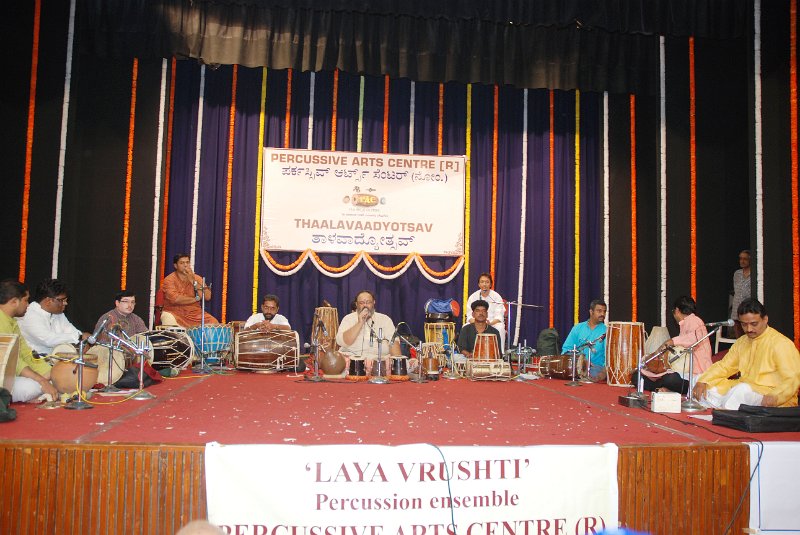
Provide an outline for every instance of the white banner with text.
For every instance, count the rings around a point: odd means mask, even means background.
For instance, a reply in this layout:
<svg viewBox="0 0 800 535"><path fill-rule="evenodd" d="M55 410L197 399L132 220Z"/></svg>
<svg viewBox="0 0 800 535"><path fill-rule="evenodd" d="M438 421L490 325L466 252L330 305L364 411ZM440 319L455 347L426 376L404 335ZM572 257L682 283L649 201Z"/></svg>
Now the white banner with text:
<svg viewBox="0 0 800 535"><path fill-rule="evenodd" d="M617 460L618 450L615 444L583 446L469 447L420 444L397 446L355 445L300 446L294 445L224 445L210 442L204 451L208 519L228 533L239 535L488 535L500 533L533 534L590 534L617 527L618 515Z"/></svg>
<svg viewBox="0 0 800 535"><path fill-rule="evenodd" d="M302 251L309 249L319 252L352 253L363 251L373 254L408 254L413 252L423 255L462 256L464 249L465 156L408 155L319 151L294 149L264 148L261 225L261 248L268 251Z"/></svg>

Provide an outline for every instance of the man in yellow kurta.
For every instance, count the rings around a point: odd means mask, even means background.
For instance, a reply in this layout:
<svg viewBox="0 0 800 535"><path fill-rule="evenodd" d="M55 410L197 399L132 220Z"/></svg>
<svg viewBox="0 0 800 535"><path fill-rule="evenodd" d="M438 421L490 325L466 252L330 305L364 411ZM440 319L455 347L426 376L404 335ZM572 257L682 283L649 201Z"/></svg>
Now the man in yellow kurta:
<svg viewBox="0 0 800 535"><path fill-rule="evenodd" d="M19 349L16 366L14 384L12 388L12 401L19 402L26 402L36 399L44 393L50 395L52 400L57 397L57 391L48 379L51 367L47 362L33 358L31 348L21 333L15 318L24 316L27 309L30 295L24 284L12 279L0 281L0 333L17 335Z"/></svg>
<svg viewBox="0 0 800 535"><path fill-rule="evenodd" d="M208 311L203 318L201 300L207 301L211 299L211 287L203 285L203 279L192 271L189 255L181 253L174 257L173 262L176 271L164 278L161 287L164 293L164 306L161 319L163 324L178 325L184 327L192 327L200 325L202 320L205 324L217 324L218 322Z"/></svg>
<svg viewBox="0 0 800 535"><path fill-rule="evenodd" d="M800 354L792 341L768 325L768 318L765 306L753 297L743 301L737 309L739 320L745 334L736 341L723 359L713 364L699 379L693 390L693 396L709 407L738 410L740 404L770 407L782 407L797 406L800 383ZM737 372L741 374L739 379L728 379Z"/></svg>

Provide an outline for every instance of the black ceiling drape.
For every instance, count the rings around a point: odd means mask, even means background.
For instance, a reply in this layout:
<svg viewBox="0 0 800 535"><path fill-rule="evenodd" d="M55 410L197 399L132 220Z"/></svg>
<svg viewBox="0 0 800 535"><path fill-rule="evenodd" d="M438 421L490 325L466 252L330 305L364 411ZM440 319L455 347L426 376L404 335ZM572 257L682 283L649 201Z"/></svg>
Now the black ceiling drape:
<svg viewBox="0 0 800 535"><path fill-rule="evenodd" d="M471 0L420 1L340 0L85 0L79 3L77 22L80 51L93 55L116 57L180 57L197 59L209 64L234 64L317 71L338 69L358 74L385 75L435 82L478 82L523 87L656 94L658 89L658 34L687 35L729 39L745 35L750 17L748 0L513 0L498 2Z"/></svg>

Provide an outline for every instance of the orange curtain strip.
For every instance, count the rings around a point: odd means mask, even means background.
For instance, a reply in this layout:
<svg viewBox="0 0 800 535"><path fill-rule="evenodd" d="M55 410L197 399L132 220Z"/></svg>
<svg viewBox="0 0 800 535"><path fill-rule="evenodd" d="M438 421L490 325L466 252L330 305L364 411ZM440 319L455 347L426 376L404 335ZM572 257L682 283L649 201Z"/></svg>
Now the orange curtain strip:
<svg viewBox="0 0 800 535"><path fill-rule="evenodd" d="M790 103L791 125L791 188L792 210L792 241L793 291L794 331L794 342L796 346L800 346L800 237L799 232L800 220L798 194L798 127L797 47L797 0L791 0L790 5Z"/></svg>
<svg viewBox="0 0 800 535"><path fill-rule="evenodd" d="M265 257L269 263L278 269L284 271L288 271L293 269L299 265L305 258L309 254L310 250L303 251L299 256L293 263L285 265L283 264L279 264L271 255L268 251L264 250Z"/></svg>
<svg viewBox="0 0 800 535"><path fill-rule="evenodd" d="M499 87L494 84L493 113L492 155L492 196L491 219L490 273L493 281L495 278L495 273L496 267L495 263L496 247L496 226L497 222L496 213L497 204L498 156L498 141L499 119Z"/></svg>
<svg viewBox="0 0 800 535"><path fill-rule="evenodd" d="M696 94L694 38L690 36L689 41L689 58L690 100L690 260L691 264L690 269L690 280L691 296L696 300L697 288L697 240L696 195L697 170L696 165Z"/></svg>
<svg viewBox="0 0 800 535"><path fill-rule="evenodd" d="M444 271L439 272L431 269L424 260L422 256L416 255L417 258L425 271L429 274L436 277L444 277L448 276L457 268L459 260L463 258L463 256L456 259L451 267Z"/></svg>
<svg viewBox="0 0 800 535"><path fill-rule="evenodd" d="M232 74L232 87L231 102L229 120L229 130L226 187L226 200L224 234L223 265L221 307L221 322L226 324L227 318L227 299L229 267L230 245L230 230L231 208L234 152L235 144L235 125L236 103L238 80L238 65L234 64Z"/></svg>
<svg viewBox="0 0 800 535"><path fill-rule="evenodd" d="M290 138L290 125L291 111L292 89L292 75L293 71L290 67L287 71L287 85L286 104L285 119L284 142L284 148L289 148Z"/></svg>
<svg viewBox="0 0 800 535"><path fill-rule="evenodd" d="M370 254L364 252L367 261L377 269L383 272L392 272L397 271L401 269L410 261L415 257L415 253L410 253L398 264L394 266L384 266L376 261Z"/></svg>
<svg viewBox="0 0 800 535"><path fill-rule="evenodd" d="M31 71L29 89L29 99L26 138L26 147L22 207L20 243L19 272L18 280L25 282L26 271L27 244L30 198L33 141L36 97L40 25L41 13L41 0L36 0L34 8L34 19L32 41Z"/></svg>
<svg viewBox="0 0 800 535"><path fill-rule="evenodd" d="M388 153L389 120L389 101L390 79L387 73L384 80L384 98L383 131L383 138L382 153Z"/></svg>
<svg viewBox="0 0 800 535"><path fill-rule="evenodd" d="M441 156L443 153L443 125L444 103L444 84L440 82L439 87L438 112L437 146L437 154Z"/></svg>
<svg viewBox="0 0 800 535"><path fill-rule="evenodd" d="M339 68L334 69L333 78L333 87L332 108L331 131L331 139L330 150L335 151L336 149L337 121L338 99Z"/></svg>
<svg viewBox="0 0 800 535"><path fill-rule="evenodd" d="M161 221L161 247L159 263L160 268L159 277L159 281L163 280L165 273L168 213L171 164L174 115L175 82L176 76L176 60L174 56L171 61L171 67L169 101L167 124L166 153L165 158L165 176L162 196L163 200L162 216Z"/></svg>
<svg viewBox="0 0 800 535"><path fill-rule="evenodd" d="M630 199L631 205L631 317L631 321L636 322L638 314L638 257L637 234L637 196L636 147L636 129L635 94L630 94L630 151L631 195Z"/></svg>
<svg viewBox="0 0 800 535"><path fill-rule="evenodd" d="M549 327L554 328L554 289L555 285L554 276L554 246L555 238L554 234L555 222L555 201L554 196L555 178L554 167L555 163L554 150L554 91L550 89L549 94L549 224L549 301L550 305L549 310Z"/></svg>
<svg viewBox="0 0 800 535"><path fill-rule="evenodd" d="M328 271L333 272L341 272L346 270L352 266L358 259L361 254L356 254L344 265L340 267L336 267L330 266L323 262L319 257L314 251L310 251L310 253L319 265Z"/></svg>
<svg viewBox="0 0 800 535"><path fill-rule="evenodd" d="M132 72L131 101L130 101L129 124L128 146L126 170L126 183L123 216L123 228L122 247L121 278L120 289L127 289L127 265L129 244L130 218L130 203L132 183L132 167L134 147L135 121L138 75L138 58L134 58Z"/></svg>

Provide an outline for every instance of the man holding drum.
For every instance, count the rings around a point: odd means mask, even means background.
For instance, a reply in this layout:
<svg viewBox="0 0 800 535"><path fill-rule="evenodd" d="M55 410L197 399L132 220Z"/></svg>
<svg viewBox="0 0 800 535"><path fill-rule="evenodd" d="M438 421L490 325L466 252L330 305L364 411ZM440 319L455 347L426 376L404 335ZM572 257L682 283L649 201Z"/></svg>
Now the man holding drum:
<svg viewBox="0 0 800 535"><path fill-rule="evenodd" d="M164 305L161 320L164 325L178 325L182 327L190 327L199 326L203 317L201 300L208 301L212 298L210 286L204 286L202 278L193 272L188 253L179 253L173 258L174 272L163 279L161 288L164 294ZM218 320L205 311L204 324L219 324Z"/></svg>
<svg viewBox="0 0 800 535"><path fill-rule="evenodd" d="M607 306L605 302L599 299L591 300L588 320L577 324L570 331L562 347L562 355L575 348L580 348L581 353L586 357L589 364L589 372L590 378L596 381L602 381L606 379L605 360L605 342L606 326L604 322L607 312Z"/></svg>
<svg viewBox="0 0 800 535"><path fill-rule="evenodd" d="M497 346L501 348L501 336L499 331L493 326L488 323L488 316L489 304L486 300L480 299L472 301L471 305L473 322L465 324L462 328L459 333L457 345L462 354L471 359L478 333L479 334L494 334L497 339Z"/></svg>
<svg viewBox="0 0 800 535"><path fill-rule="evenodd" d="M263 332L270 332L274 330L291 330L290 323L286 317L278 313L279 307L279 299L276 295L268 294L263 297L261 307L262 313L256 313L250 316L245 323L244 330L257 330Z"/></svg>
<svg viewBox="0 0 800 535"><path fill-rule="evenodd" d="M397 338L390 344L388 337L393 335L395 328L393 321L386 315L375 311L375 298L371 292L364 290L356 296L356 301L357 310L346 315L342 320L337 331L336 340L342 353L366 358L365 359L368 374L380 351L385 371L391 369L391 355L401 355L400 342Z"/></svg>
<svg viewBox="0 0 800 535"><path fill-rule="evenodd" d="M740 404L770 407L789 407L798 405L798 389L800 385L800 354L793 341L769 326L766 308L756 298L747 298L738 306L737 314L745 335L737 339L728 352L721 360L713 364L699 378L692 391L693 397L708 407L737 410ZM741 376L737 379L728 379L737 372Z"/></svg>

